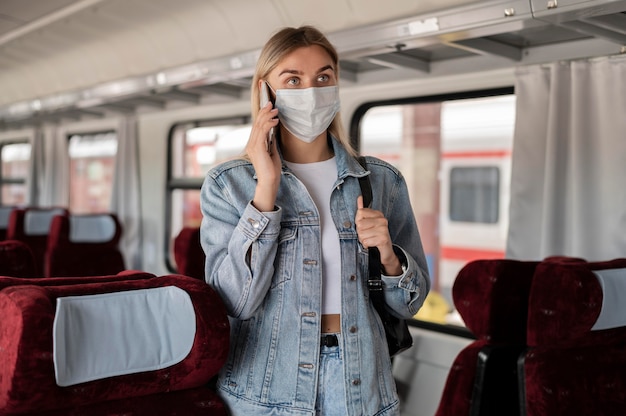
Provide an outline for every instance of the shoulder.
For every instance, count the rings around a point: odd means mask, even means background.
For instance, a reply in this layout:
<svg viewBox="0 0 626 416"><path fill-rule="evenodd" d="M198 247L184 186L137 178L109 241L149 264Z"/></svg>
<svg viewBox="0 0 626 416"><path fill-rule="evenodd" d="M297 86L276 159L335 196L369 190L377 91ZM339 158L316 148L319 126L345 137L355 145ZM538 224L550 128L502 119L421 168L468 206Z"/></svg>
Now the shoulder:
<svg viewBox="0 0 626 416"><path fill-rule="evenodd" d="M379 174L388 175L394 177L401 177L402 175L400 171L396 167L385 161L376 157L372 156L364 156L367 166L366 165L367 170L371 171L375 175L381 175Z"/></svg>
<svg viewBox="0 0 626 416"><path fill-rule="evenodd" d="M231 159L223 162L211 168L206 176L215 180L222 177L233 175L240 174L244 171L248 171L254 174L253 164L246 158L241 157L239 158Z"/></svg>

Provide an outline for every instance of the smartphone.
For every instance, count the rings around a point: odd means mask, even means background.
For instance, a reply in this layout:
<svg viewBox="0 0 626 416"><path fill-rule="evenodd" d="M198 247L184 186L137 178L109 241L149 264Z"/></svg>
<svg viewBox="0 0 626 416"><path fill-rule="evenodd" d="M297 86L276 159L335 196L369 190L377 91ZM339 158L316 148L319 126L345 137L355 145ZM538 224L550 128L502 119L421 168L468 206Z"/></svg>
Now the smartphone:
<svg viewBox="0 0 626 416"><path fill-rule="evenodd" d="M266 82L263 82L262 85L260 92L260 108L263 108L269 101L269 94L268 87Z"/></svg>
<svg viewBox="0 0 626 416"><path fill-rule="evenodd" d="M263 81L260 91L260 108L263 108L269 101L269 89L267 83ZM273 138L274 128L271 128L268 134L266 141L266 149L271 156L272 152L272 144Z"/></svg>

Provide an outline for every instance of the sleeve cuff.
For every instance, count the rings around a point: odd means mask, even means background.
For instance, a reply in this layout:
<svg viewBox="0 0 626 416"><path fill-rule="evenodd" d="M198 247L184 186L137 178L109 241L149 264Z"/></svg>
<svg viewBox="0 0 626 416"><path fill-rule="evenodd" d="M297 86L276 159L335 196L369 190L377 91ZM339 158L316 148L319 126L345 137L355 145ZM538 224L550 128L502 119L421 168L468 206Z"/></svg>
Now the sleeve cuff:
<svg viewBox="0 0 626 416"><path fill-rule="evenodd" d="M259 212L250 201L239 221L239 227L246 236L251 239L259 238L262 234L267 235L278 235L280 231L280 223L282 216L282 211L279 206L275 211L267 212Z"/></svg>

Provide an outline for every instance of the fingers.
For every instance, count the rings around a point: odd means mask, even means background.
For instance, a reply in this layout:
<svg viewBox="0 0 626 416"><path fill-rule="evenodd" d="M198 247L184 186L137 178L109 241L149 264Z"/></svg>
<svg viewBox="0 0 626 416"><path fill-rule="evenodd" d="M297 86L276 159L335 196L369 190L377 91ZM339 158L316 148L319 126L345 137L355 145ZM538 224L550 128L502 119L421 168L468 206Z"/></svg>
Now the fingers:
<svg viewBox="0 0 626 416"><path fill-rule="evenodd" d="M359 195L357 198L357 209L361 209L364 208L363 202L363 198L362 195Z"/></svg>
<svg viewBox="0 0 626 416"><path fill-rule="evenodd" d="M279 121L277 115L278 117L278 109L272 107L271 102L268 102L265 106L261 108L259 112L255 123L255 127L258 127L262 130L269 132L269 130L277 125Z"/></svg>
<svg viewBox="0 0 626 416"><path fill-rule="evenodd" d="M355 218L355 222L358 238L364 248L385 246L389 244L390 238L388 228L388 222L381 211L363 207L363 196L357 196L357 212Z"/></svg>
<svg viewBox="0 0 626 416"><path fill-rule="evenodd" d="M364 207L363 198L361 194L357 198L357 211L356 215L355 222L361 222L378 218L382 218L384 221L384 217L381 211L375 210L370 208Z"/></svg>
<svg viewBox="0 0 626 416"><path fill-rule="evenodd" d="M278 110L271 107L271 103L267 103L259 112L253 125L246 150L249 155L256 154L263 155L263 153L268 154L275 154L275 144L271 142L269 150L268 147L268 143L271 138L274 141L270 136L272 129L276 127L279 121L277 117Z"/></svg>

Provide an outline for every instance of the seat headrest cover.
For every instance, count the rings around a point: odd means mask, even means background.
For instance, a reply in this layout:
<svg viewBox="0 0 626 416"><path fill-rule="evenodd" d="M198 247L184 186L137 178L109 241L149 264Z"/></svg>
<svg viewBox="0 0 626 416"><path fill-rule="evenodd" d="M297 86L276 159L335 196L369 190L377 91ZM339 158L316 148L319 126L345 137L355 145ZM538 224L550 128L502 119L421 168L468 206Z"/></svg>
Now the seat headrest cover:
<svg viewBox="0 0 626 416"><path fill-rule="evenodd" d="M11 212L13 211L14 207L10 207L4 206L5 207L0 207L0 228L7 228Z"/></svg>
<svg viewBox="0 0 626 416"><path fill-rule="evenodd" d="M476 260L469 263L462 268L453 284L453 298L455 306L462 317L467 327L476 337L488 339L492 342L525 343L527 318L528 300L532 279L537 263L529 261L519 261L507 259L496 259L492 260Z"/></svg>
<svg viewBox="0 0 626 416"><path fill-rule="evenodd" d="M64 215L65 211L60 208L59 209L43 210L27 210L24 215L24 233L28 235L44 235L48 234L52 218L57 215Z"/></svg>
<svg viewBox="0 0 626 416"><path fill-rule="evenodd" d="M116 376L163 369L181 362L191 351L196 333L196 317L191 298L187 292L175 286L162 287L92 295L57 297L57 306L53 326L53 353L56 382L61 387Z"/></svg>
<svg viewBox="0 0 626 416"><path fill-rule="evenodd" d="M625 319L615 316L625 312L626 308L620 306L620 300L624 298L622 294L626 292L624 283L626 264L626 258L619 258L608 261L595 262L573 261L544 261L538 266L534 275L529 301L527 333L527 342L529 346L584 346L613 345L626 342L626 326L622 323Z"/></svg>
<svg viewBox="0 0 626 416"><path fill-rule="evenodd" d="M70 216L70 224L69 241L77 243L92 243L107 242L112 240L116 233L116 224L113 218L108 215L104 215L100 216Z"/></svg>
<svg viewBox="0 0 626 416"><path fill-rule="evenodd" d="M626 326L626 291L626 269L623 268L619 269L611 269L595 271L593 272L596 276L602 288L603 296L601 310L597 320L590 330L601 330Z"/></svg>

